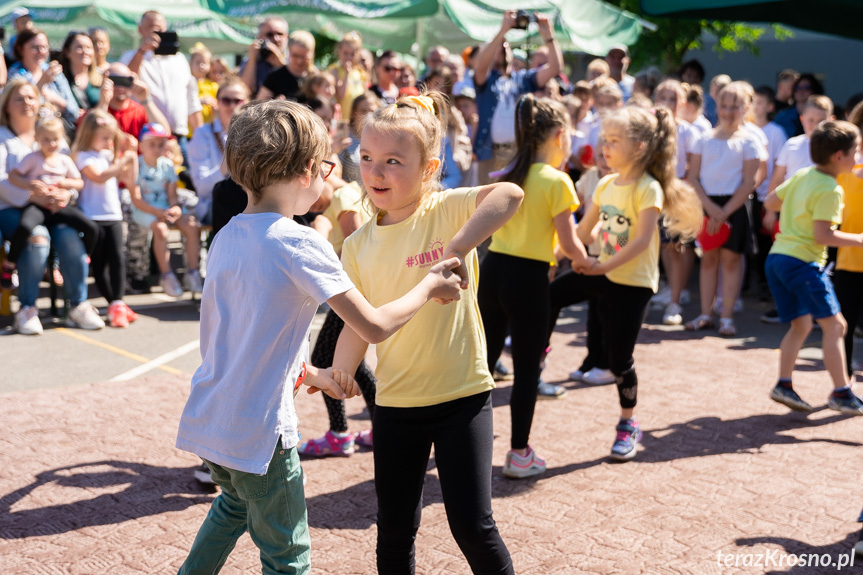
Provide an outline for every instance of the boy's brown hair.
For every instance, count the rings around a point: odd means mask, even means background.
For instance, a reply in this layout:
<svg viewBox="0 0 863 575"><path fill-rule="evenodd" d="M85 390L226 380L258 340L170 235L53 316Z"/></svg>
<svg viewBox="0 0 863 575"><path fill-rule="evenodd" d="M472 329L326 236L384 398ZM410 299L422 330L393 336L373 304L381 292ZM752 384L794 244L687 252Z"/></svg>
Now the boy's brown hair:
<svg viewBox="0 0 863 575"><path fill-rule="evenodd" d="M823 95L813 95L808 97L804 108L812 108L826 112L828 117L833 115L834 108L832 100L828 97Z"/></svg>
<svg viewBox="0 0 863 575"><path fill-rule="evenodd" d="M826 121L817 126L810 138L810 154L813 162L817 165L828 165L831 161L832 155L838 152L854 153L860 139L860 132L855 124L845 121Z"/></svg>
<svg viewBox="0 0 863 575"><path fill-rule="evenodd" d="M228 132L225 154L228 169L233 179L251 194L254 205L262 199L262 190L278 182L291 181L306 175L311 160L311 178L317 177L320 167L320 162L331 154L328 131L322 120L306 106L292 101L272 100L247 105L232 119Z"/></svg>

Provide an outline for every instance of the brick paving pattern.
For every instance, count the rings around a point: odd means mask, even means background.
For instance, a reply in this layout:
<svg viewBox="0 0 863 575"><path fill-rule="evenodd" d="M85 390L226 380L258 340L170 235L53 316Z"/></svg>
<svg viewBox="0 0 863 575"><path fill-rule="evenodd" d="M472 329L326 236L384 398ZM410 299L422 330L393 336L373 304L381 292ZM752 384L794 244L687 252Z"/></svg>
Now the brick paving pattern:
<svg viewBox="0 0 863 575"><path fill-rule="evenodd" d="M640 383L638 417L646 434L636 461L617 465L607 460L618 412L615 387L572 384L563 400L539 401L531 443L548 462L549 471L540 479L513 481L499 475L509 440L509 383L502 383L495 393L494 507L497 521L519 574L614 574L815 573L836 572L836 568L719 566L716 555L779 552L829 554L833 561L850 550L859 527L861 460L861 421L823 408L810 414L791 413L766 397L775 377L778 352L760 347L757 340L724 340L646 326L635 354ZM173 447L177 423L187 393L189 377L160 374L121 383L101 383L0 395L0 459L0 574L173 574L181 563L214 495L191 478L198 459ZM375 501L371 452L363 451L349 457L305 461L314 573L349 575L374 573ZM433 463L426 479L423 522L418 538L417 573L466 574L468 567L448 531ZM555 335L545 380L562 381L583 355L584 335L574 323ZM795 384L803 397L818 405L825 403L830 385L818 362L802 360ZM328 422L321 398L300 394L297 401L303 435L314 438L325 431ZM260 572L256 549L244 535L222 572L228 575ZM354 430L366 427L360 398L347 402Z"/></svg>

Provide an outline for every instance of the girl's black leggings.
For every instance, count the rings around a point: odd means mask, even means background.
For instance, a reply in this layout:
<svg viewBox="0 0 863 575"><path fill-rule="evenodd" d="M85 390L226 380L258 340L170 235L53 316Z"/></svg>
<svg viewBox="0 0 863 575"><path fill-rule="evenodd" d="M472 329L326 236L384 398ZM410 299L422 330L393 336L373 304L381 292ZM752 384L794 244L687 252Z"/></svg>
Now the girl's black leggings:
<svg viewBox="0 0 863 575"><path fill-rule="evenodd" d="M492 371L501 354L507 333L511 334L511 349L514 372L514 377L510 402L510 411L512 424L511 449L522 449L527 447L535 409L537 390L540 374L540 364L545 348L548 329L549 301L548 263L489 251L481 262L478 301L486 337L488 368Z"/></svg>
<svg viewBox="0 0 863 575"><path fill-rule="evenodd" d="M609 368L618 378L618 390L622 408L634 408L637 401L637 380L635 375L633 355L635 344L653 291L649 288L624 285L613 282L605 276L590 276L567 272L556 278L550 285L550 306L551 310L546 341L550 339L560 311L565 307L590 299L592 308L596 306L596 317L601 328L603 347L609 363Z"/></svg>
<svg viewBox="0 0 863 575"><path fill-rule="evenodd" d="M100 294L110 303L123 298L125 293L126 274L124 253L125 247L123 237L123 221L96 221L99 228L99 237L92 255L91 270Z"/></svg>
<svg viewBox="0 0 863 575"><path fill-rule="evenodd" d="M835 292L843 315L848 325L844 339L846 356L846 367L848 375L853 375L853 360L854 332L858 323L863 306L863 272L854 272L842 270L836 270L833 277Z"/></svg>
<svg viewBox="0 0 863 575"><path fill-rule="evenodd" d="M53 213L35 204L29 204L22 210L19 224L10 242L10 249L7 255L8 262L16 263L35 228L40 225L51 227L58 224L65 224L79 232L82 236L86 251L91 255L98 240L99 230L97 224L90 220L77 207L67 206Z"/></svg>
<svg viewBox="0 0 863 575"><path fill-rule="evenodd" d="M491 498L492 448L493 442L491 392L478 394L431 406L408 408L378 406L374 417L374 448L375 482L378 504L377 566L379 575L412 575L415 571L415 541L421 518L423 486L432 446L435 450L435 463L439 473L440 487L451 532L475 574L514 574L510 555L498 531L492 515Z"/></svg>
<svg viewBox="0 0 863 575"><path fill-rule="evenodd" d="M337 341L345 324L332 309L327 314L323 325L319 333L311 358L312 365L319 368L327 368L332 366L333 359ZM374 420L375 404L376 379L373 373L363 360L354 375L366 403L370 418ZM334 399L322 393L329 416L331 430L337 432L347 432L348 428L343 400Z"/></svg>

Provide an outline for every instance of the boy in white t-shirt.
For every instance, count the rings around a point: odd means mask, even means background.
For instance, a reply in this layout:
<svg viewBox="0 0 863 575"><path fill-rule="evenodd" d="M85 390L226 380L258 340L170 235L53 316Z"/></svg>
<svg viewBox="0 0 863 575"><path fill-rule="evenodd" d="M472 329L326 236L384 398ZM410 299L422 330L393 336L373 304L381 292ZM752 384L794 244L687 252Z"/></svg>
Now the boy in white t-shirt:
<svg viewBox="0 0 863 575"><path fill-rule="evenodd" d="M309 332L317 307L325 301L360 337L378 344L401 328L429 299L458 300L462 280L450 271L459 264L455 257L437 264L405 296L376 309L362 296L345 273L330 244L316 232L292 222L293 214L305 214L321 193L331 169L328 129L310 109L294 102L271 100L243 108L231 123L225 153L228 170L249 196L249 206L222 228L212 243L201 306L201 365L193 376L190 395L180 422L176 446L203 457L214 480L221 488L179 573L216 573L241 534L248 530L261 555L266 572L309 573L310 545L301 469L296 447L298 438L293 396L301 383L339 399L358 394L356 383L347 373L307 366Z"/></svg>
<svg viewBox="0 0 863 575"><path fill-rule="evenodd" d="M833 103L827 96L819 95L813 95L808 98L800 118L805 133L788 139L783 146L776 160L776 166L770 181L769 191L771 192L801 169L814 165L810 153L810 137L817 126L824 122L833 118Z"/></svg>

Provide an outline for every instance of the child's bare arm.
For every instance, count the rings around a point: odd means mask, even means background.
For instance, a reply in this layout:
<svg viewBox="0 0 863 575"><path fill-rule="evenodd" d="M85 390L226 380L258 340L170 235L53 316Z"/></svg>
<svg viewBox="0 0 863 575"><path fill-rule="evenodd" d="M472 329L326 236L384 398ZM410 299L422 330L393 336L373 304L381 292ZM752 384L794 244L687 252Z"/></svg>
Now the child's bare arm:
<svg viewBox="0 0 863 575"><path fill-rule="evenodd" d="M830 247L863 247L863 234L855 234L832 229L832 222L819 220L813 221L813 238L818 244Z"/></svg>
<svg viewBox="0 0 863 575"><path fill-rule="evenodd" d="M467 254L501 227L516 213L524 197L524 192L519 186L506 182L501 182L488 185L483 187L477 196L476 203L477 209L464 225L454 236L447 247L444 258L454 256L459 258L460 264L454 271L466 280L468 276L464 261Z"/></svg>
<svg viewBox="0 0 863 575"><path fill-rule="evenodd" d="M408 322L413 316L429 299L436 298L448 300L459 299L459 290L463 279L452 271L461 263L453 257L437 263L424 278L406 294L400 298L375 309L355 287L327 300L332 309L362 338L371 343L379 343L389 337Z"/></svg>
<svg viewBox="0 0 863 575"><path fill-rule="evenodd" d="M577 235L577 229L570 210L566 210L554 217L554 223L560 244L560 248L564 255L574 262L579 263L583 262L587 257L587 252L584 245Z"/></svg>
<svg viewBox="0 0 863 575"><path fill-rule="evenodd" d="M141 194L140 187L136 185L130 188L130 198L132 203L135 208L141 211L155 216L161 218L164 212L162 209L154 207L144 200Z"/></svg>
<svg viewBox="0 0 863 575"><path fill-rule="evenodd" d="M61 178L56 183L57 187L70 190L75 190L80 192L84 187L84 183L83 179L79 178Z"/></svg>
<svg viewBox="0 0 863 575"><path fill-rule="evenodd" d="M25 189L29 189L30 182L16 167L8 172L8 178L10 182L17 187Z"/></svg>
<svg viewBox="0 0 863 575"><path fill-rule="evenodd" d="M179 206L179 201L177 191L177 182L176 181L172 182L169 182L166 189L169 206Z"/></svg>
<svg viewBox="0 0 863 575"><path fill-rule="evenodd" d="M323 369L308 365L306 376L302 384L308 386L308 393L314 393L318 391L322 391L334 399L343 399L349 396L339 384L334 377L332 368ZM350 383L346 383L347 386L350 387Z"/></svg>
<svg viewBox="0 0 863 575"><path fill-rule="evenodd" d="M349 326L345 325L338 339L334 354L333 365L334 370L342 371L348 373L355 373L368 350L368 343L355 332Z"/></svg>

